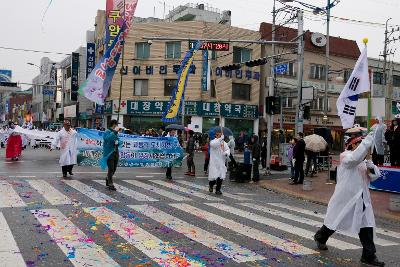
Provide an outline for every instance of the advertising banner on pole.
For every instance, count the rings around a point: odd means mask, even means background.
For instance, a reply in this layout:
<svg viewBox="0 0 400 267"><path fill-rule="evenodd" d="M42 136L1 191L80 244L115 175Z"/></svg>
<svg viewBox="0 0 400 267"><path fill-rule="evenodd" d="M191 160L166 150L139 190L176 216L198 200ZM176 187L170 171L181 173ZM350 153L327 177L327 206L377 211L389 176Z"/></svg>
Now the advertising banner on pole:
<svg viewBox="0 0 400 267"><path fill-rule="evenodd" d="M174 137L145 137L130 135L120 134L119 137L123 144L119 151L119 167L138 167L142 168L163 167L173 166L181 164L183 157L183 150L179 143L178 139ZM103 156L103 138L104 132L95 130L80 128L78 131L78 164L81 166L100 166L100 161Z"/></svg>
<svg viewBox="0 0 400 267"><path fill-rule="evenodd" d="M87 54L86 71L86 78L87 78L94 68L95 66L96 51L96 47L95 43L87 43Z"/></svg>
<svg viewBox="0 0 400 267"><path fill-rule="evenodd" d="M79 61L80 63L79 57L79 53L72 53L71 68L71 101L77 101L79 85Z"/></svg>

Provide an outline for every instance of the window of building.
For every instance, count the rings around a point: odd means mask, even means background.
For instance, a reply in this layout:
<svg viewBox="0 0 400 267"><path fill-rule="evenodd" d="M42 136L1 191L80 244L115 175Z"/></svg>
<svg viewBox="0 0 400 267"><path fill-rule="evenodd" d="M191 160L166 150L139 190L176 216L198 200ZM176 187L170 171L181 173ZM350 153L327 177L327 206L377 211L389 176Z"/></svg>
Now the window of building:
<svg viewBox="0 0 400 267"><path fill-rule="evenodd" d="M400 87L400 76L398 75L394 75L392 76L393 82L393 86L396 87Z"/></svg>
<svg viewBox="0 0 400 267"><path fill-rule="evenodd" d="M285 108L293 108L294 104L293 100L295 99L292 97L282 97L282 107Z"/></svg>
<svg viewBox="0 0 400 267"><path fill-rule="evenodd" d="M314 110L323 111L325 110L324 105L325 107L325 98L323 97L319 97L315 99L314 100L311 104L311 105L310 109ZM330 111L330 107L329 98L328 101L328 111Z"/></svg>
<svg viewBox="0 0 400 267"><path fill-rule="evenodd" d="M250 99L251 93L251 85L248 84L232 83L232 99L241 100L252 100Z"/></svg>
<svg viewBox="0 0 400 267"><path fill-rule="evenodd" d="M173 92L173 90L177 82L177 79L165 79L164 82L164 96L171 96Z"/></svg>
<svg viewBox="0 0 400 267"><path fill-rule="evenodd" d="M250 49L239 47L234 47L233 50L233 63L239 63L249 61L251 60L251 56L252 50Z"/></svg>
<svg viewBox="0 0 400 267"><path fill-rule="evenodd" d="M321 80L325 79L326 70L325 69L325 65L312 64L310 70L310 78L313 79L317 79Z"/></svg>
<svg viewBox="0 0 400 267"><path fill-rule="evenodd" d="M215 98L216 96L216 80L211 80L210 85L210 96L211 98Z"/></svg>
<svg viewBox="0 0 400 267"><path fill-rule="evenodd" d="M134 96L148 96L148 79L135 79L134 82Z"/></svg>
<svg viewBox="0 0 400 267"><path fill-rule="evenodd" d="M377 72L373 72L373 83L376 84L383 84L383 73Z"/></svg>
<svg viewBox="0 0 400 267"><path fill-rule="evenodd" d="M181 58L181 42L167 42L166 45L166 50L165 48L166 56L165 54L166 59L177 59Z"/></svg>
<svg viewBox="0 0 400 267"><path fill-rule="evenodd" d="M137 43L135 44L136 50L136 58L139 59L148 59L150 56L150 44L143 42L139 43Z"/></svg>
<svg viewBox="0 0 400 267"><path fill-rule="evenodd" d="M212 51L211 56L211 60L217 60L217 51L213 50Z"/></svg>
<svg viewBox="0 0 400 267"><path fill-rule="evenodd" d="M352 73L353 69L345 69L344 72L344 76L343 76L345 84L347 81L348 81Z"/></svg>

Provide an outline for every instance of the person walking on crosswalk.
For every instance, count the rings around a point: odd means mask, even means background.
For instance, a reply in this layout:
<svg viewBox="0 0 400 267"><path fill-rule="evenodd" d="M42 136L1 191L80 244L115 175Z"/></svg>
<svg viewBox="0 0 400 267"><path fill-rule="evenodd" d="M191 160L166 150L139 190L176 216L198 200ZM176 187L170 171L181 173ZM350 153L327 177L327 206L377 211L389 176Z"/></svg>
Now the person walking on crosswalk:
<svg viewBox="0 0 400 267"><path fill-rule="evenodd" d="M74 165L77 164L77 140L76 136L77 132L71 128L71 123L69 120L65 120L62 129L58 132L57 132L56 136L53 141L51 146L51 150L56 149L59 145L61 152L59 163L62 168L63 178L67 178L68 172L72 177L73 173L72 171Z"/></svg>
<svg viewBox="0 0 400 267"><path fill-rule="evenodd" d="M119 159L119 146L122 144L119 139L118 134L118 124L119 124L117 120L111 120L110 124L110 128L105 131L103 138L104 142L103 147L103 157L101 161L101 165L102 169L108 168L108 171L106 181L106 185L110 190L117 191L113 183L113 176L116 171Z"/></svg>
<svg viewBox="0 0 400 267"><path fill-rule="evenodd" d="M339 230L345 233L354 234L358 234L363 248L361 262L367 264L374 266L385 266L384 262L379 261L375 255L376 251L374 240L374 236L373 227L375 227L375 220L369 190L369 183L374 180L380 177L379 169L373 164L371 160L366 160L367 155L370 151L373 145L373 131L364 140L362 136L357 137L353 137L347 140L347 150L340 155L340 164L337 171L337 184L334 193L329 202L324 224L315 235L314 238L320 250L327 250L326 242L335 231Z"/></svg>
<svg viewBox="0 0 400 267"><path fill-rule="evenodd" d="M172 180L172 170L173 164L171 161L170 166L167 167L166 174L166 179L171 180ZM176 135L176 130L174 129L170 129L166 136L167 137L171 137L178 138L177 133Z"/></svg>
<svg viewBox="0 0 400 267"><path fill-rule="evenodd" d="M214 189L214 185L216 184L216 189L215 193L219 195L222 194L221 189L223 180L225 179L227 170L225 163L227 158L230 154L230 150L227 144L224 140L224 137L220 129L216 128L214 133L215 137L210 143L210 158L208 178L209 182L209 192L212 193Z"/></svg>

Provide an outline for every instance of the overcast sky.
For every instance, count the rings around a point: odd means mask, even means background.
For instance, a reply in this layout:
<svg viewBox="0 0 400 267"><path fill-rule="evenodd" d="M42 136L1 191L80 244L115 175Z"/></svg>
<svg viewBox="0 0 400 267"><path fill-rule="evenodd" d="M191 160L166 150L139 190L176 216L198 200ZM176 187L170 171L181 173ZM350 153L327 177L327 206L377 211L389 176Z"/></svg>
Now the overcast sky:
<svg viewBox="0 0 400 267"><path fill-rule="evenodd" d="M86 30L94 30L94 20L98 9L105 9L105 0L53 0L43 20L43 14L51 0L17 0L9 1L1 0L0 17L4 24L0 29L0 47L7 47L65 53L70 53L80 46L85 44ZM332 9L332 16L379 23L383 23L392 16L391 25L400 25L400 0L341 0L339 4ZM204 3L212 3L212 6L221 10L232 10L232 25L257 30L261 21L271 22L272 0L212 0ZM17 82L25 82L30 83L40 70L26 64L30 62L39 65L41 57L46 56L55 61L61 60L64 56L55 54L47 54L7 50L0 48L0 69L9 69L13 71L13 80ZM383 49L384 30L383 26L359 24L352 22L333 19L331 23L331 35L356 40L361 48L363 37L369 37L369 56L377 58ZM169 9L188 2L188 0L139 0L136 16L144 17L153 16L155 11L155 16L162 18L164 11L164 1L168 14ZM306 13L305 28L317 32L325 33L326 23ZM326 0L303 0L305 2L320 6L326 5ZM395 55L395 61L400 61L400 48ZM277 21L283 21L281 16ZM399 37L398 33L393 37ZM396 46L400 45L398 40ZM297 27L293 23L292 27Z"/></svg>

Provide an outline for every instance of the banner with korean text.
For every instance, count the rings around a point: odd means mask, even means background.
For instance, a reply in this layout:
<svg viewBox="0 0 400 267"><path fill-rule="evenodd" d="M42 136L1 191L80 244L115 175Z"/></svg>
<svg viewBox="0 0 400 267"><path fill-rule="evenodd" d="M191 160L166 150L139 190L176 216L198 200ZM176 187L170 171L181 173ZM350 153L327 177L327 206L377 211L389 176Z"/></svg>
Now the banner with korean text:
<svg viewBox="0 0 400 267"><path fill-rule="evenodd" d="M190 71L190 68L193 62L196 52L200 49L201 42L197 41L194 46L194 47L189 50L186 55L181 64L180 71L179 69L177 83L173 91L170 102L162 117L162 122L175 122L178 116L182 109L182 101L184 101L184 95Z"/></svg>
<svg viewBox="0 0 400 267"><path fill-rule="evenodd" d="M180 165L183 158L183 150L179 143L177 138L173 137L145 137L121 134L119 136L123 144L119 151L119 167L138 167L142 168L165 167ZM104 132L90 129L81 128L76 130L78 131L78 164L81 166L99 166L103 153L103 136Z"/></svg>

